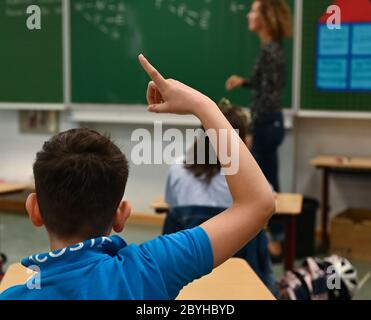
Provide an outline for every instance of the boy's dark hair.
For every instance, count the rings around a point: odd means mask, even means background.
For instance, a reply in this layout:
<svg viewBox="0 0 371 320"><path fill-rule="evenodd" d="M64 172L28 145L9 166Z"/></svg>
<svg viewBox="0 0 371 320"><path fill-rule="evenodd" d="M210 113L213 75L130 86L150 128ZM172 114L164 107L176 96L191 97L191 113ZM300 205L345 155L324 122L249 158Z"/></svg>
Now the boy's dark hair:
<svg viewBox="0 0 371 320"><path fill-rule="evenodd" d="M206 134L205 141L205 145L202 151L205 153L204 163L197 163L198 155L198 146L197 139L193 146L192 154L194 158L193 160L193 164L187 164L187 158L184 162L184 166L188 171L192 172L194 176L202 181L207 184L210 184L213 178L219 173L221 169L221 165L218 159L216 163L212 163L209 152L210 148L210 139ZM243 140L251 134L251 129L248 118L245 112L240 108L235 106L228 100L224 98L219 102L219 107L226 118L234 129L238 130L239 136Z"/></svg>
<svg viewBox="0 0 371 320"><path fill-rule="evenodd" d="M87 129L74 129L56 135L44 144L42 150L37 153L36 160L33 167L37 198L43 220L47 230L63 240L72 237L82 237L86 239L94 238L104 235L108 230L123 196L128 176L128 162L125 156L116 145L112 142L108 136L104 136L95 131Z"/></svg>

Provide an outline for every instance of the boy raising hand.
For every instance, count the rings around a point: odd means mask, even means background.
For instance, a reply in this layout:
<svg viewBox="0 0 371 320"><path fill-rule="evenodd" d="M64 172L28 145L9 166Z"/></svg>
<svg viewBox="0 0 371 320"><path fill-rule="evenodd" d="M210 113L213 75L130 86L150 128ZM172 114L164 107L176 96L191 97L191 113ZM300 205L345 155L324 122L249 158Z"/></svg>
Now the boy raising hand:
<svg viewBox="0 0 371 320"><path fill-rule="evenodd" d="M158 113L191 114L199 118L206 130L224 131L228 138L226 143L220 139L218 134L209 136L224 170L234 202L232 207L198 227L171 235L159 237L140 245L129 245L119 236L110 236L112 231L121 232L130 213L130 204L122 201L128 175L128 163L123 153L107 138L92 130L78 129L60 133L44 144L43 149L37 154L34 170L36 193L30 195L27 201L27 209L32 223L37 227L45 226L50 240L51 252L33 255L22 260L24 266L39 270L40 286L32 289L25 284L8 289L0 295L0 299L175 299L185 285L211 272L216 267L231 257L261 230L274 211L274 199L269 184L243 142L230 125L214 102L199 92L175 80L166 80L141 54L139 61L152 80L147 89L148 111ZM232 153L232 157L224 157Z"/></svg>
<svg viewBox="0 0 371 320"><path fill-rule="evenodd" d="M228 155L232 149L238 150L237 155L232 156L232 161L238 161L238 174L231 175L225 174L234 202L233 206L224 212L201 225L202 229L206 232L210 241L214 258L214 267L218 266L231 257L256 235L264 226L274 212L274 197L270 187L259 167L245 145L225 118L216 104L207 97L195 90L175 80L165 80L157 70L141 54L139 58L142 65L152 80L149 84L147 92L147 98L149 106L149 111L161 113L192 114L199 118L206 131L210 129L217 130L228 130L228 145L221 148L218 140L219 135L210 138L222 166L226 168L236 165L223 162L226 150ZM231 145L238 143L238 147Z"/></svg>

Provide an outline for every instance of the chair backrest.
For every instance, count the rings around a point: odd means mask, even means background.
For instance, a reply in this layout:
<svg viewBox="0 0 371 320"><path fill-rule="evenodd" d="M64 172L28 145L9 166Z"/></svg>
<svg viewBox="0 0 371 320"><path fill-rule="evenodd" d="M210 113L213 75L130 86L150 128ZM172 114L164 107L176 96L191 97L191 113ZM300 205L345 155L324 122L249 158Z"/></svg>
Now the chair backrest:
<svg viewBox="0 0 371 320"><path fill-rule="evenodd" d="M200 225L204 222L226 210L226 208L217 207L199 206L179 206L171 209L166 219L163 230L163 234L169 234L184 230L193 228Z"/></svg>

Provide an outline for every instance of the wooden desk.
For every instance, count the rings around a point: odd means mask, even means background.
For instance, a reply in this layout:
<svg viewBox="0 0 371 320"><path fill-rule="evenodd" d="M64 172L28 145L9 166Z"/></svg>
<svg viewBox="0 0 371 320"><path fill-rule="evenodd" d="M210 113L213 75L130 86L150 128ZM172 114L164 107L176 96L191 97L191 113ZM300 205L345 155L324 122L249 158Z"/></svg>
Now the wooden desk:
<svg viewBox="0 0 371 320"><path fill-rule="evenodd" d="M182 290L176 300L275 300L275 298L251 268L244 260L236 258L232 258L214 270L211 274L193 282Z"/></svg>
<svg viewBox="0 0 371 320"><path fill-rule="evenodd" d="M296 217L301 214L302 210L303 200L303 196L299 194L278 194L276 200L276 215L280 217L284 221L285 225L285 231L286 235L285 246L284 252L285 252L284 264L285 270L292 270L294 266L295 255L296 249ZM156 213L161 214L168 213L170 209L168 205L165 201L163 197L160 197L151 202L150 207L155 210Z"/></svg>
<svg viewBox="0 0 371 320"><path fill-rule="evenodd" d="M241 259L233 258L214 270L211 274L191 283L183 289L177 299L180 300L275 300L275 298L245 261ZM0 294L13 286L25 284L35 273L19 264L13 264L8 269L0 285Z"/></svg>
<svg viewBox="0 0 371 320"><path fill-rule="evenodd" d="M278 194L276 200L276 211L275 216L278 216L280 220L283 220L285 227L284 259L284 266L285 270L293 270L294 266L295 257L296 251L296 219L302 212L303 200L303 196L299 194Z"/></svg>
<svg viewBox="0 0 371 320"><path fill-rule="evenodd" d="M0 284L0 294L6 290L14 286L19 285L25 284L34 274L35 273L31 270L26 268L20 264L14 264L10 265L7 271Z"/></svg>
<svg viewBox="0 0 371 320"><path fill-rule="evenodd" d="M321 217L322 245L324 250L327 251L329 244L329 236L328 231L330 204L329 206L330 199L329 196L330 192L329 185L330 174L343 174L362 175L362 176L371 174L371 158L364 158L337 156L319 156L310 160L310 164L318 169L322 170L321 202Z"/></svg>
<svg viewBox="0 0 371 320"><path fill-rule="evenodd" d="M26 200L29 194L35 191L32 189L28 189L28 188L15 192L17 191L11 192L13 193L0 194L0 211L3 212L8 212L22 214L27 214L25 206Z"/></svg>
<svg viewBox="0 0 371 320"><path fill-rule="evenodd" d="M0 183L0 194L5 194L22 191L26 189L28 186L27 184L5 183Z"/></svg>
<svg viewBox="0 0 371 320"><path fill-rule="evenodd" d="M303 196L299 194L278 194L276 200L276 215L291 215L295 216L300 215L302 210ZM170 209L168 204L165 201L163 197L159 197L150 203L150 207L156 211L156 213L167 213Z"/></svg>
<svg viewBox="0 0 371 320"><path fill-rule="evenodd" d="M25 206L27 198L30 193L35 192L34 189L27 188L27 189L21 191L10 193L4 194L0 194L0 212L8 213L12 213L27 214L26 208ZM130 223L147 224L158 226L162 226L166 217L155 215L151 213L141 213L135 212L130 215L128 222Z"/></svg>

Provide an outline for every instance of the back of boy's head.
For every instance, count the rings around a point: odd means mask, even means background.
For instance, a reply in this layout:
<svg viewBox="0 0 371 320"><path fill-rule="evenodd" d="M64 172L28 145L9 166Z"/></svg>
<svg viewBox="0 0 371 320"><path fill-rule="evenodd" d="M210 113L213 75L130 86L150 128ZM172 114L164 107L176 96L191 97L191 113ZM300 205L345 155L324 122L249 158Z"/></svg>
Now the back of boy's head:
<svg viewBox="0 0 371 320"><path fill-rule="evenodd" d="M73 237L80 237L87 239L98 237L106 234L112 223L115 214L123 196L128 176L128 162L125 156L120 150L109 138L89 129L74 129L56 135L44 144L42 150L37 154L33 169L34 173L36 192L41 215L48 232L62 239L67 239Z"/></svg>

